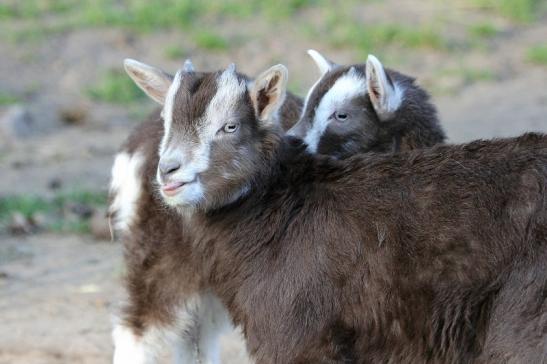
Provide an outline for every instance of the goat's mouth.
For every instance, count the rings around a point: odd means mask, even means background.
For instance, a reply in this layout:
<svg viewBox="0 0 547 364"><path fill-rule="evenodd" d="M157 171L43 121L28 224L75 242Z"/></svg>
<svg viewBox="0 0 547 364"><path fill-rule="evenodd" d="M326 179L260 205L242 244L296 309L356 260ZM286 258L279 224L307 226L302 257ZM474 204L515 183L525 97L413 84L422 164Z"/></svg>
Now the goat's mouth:
<svg viewBox="0 0 547 364"><path fill-rule="evenodd" d="M181 189L185 186L195 182L197 181L197 178L194 179L190 181L180 181L170 182L162 185L161 188L162 193L167 196L170 197L174 196L179 193Z"/></svg>

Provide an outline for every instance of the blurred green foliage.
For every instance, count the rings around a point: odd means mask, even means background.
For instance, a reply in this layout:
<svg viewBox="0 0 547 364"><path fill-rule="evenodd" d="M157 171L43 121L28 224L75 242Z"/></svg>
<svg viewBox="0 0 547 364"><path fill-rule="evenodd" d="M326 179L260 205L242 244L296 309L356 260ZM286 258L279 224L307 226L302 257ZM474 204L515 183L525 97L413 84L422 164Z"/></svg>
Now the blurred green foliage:
<svg viewBox="0 0 547 364"><path fill-rule="evenodd" d="M223 50L227 49L229 45L227 40L220 36L209 31L200 31L195 34L194 38L196 45L203 49L212 50Z"/></svg>
<svg viewBox="0 0 547 364"><path fill-rule="evenodd" d="M480 38L490 38L496 36L499 32L498 28L492 24L490 23L476 23L478 24L474 24L469 27L469 32L473 37Z"/></svg>
<svg viewBox="0 0 547 364"><path fill-rule="evenodd" d="M38 213L47 216L46 225L42 227L49 231L68 232L80 233L89 231L89 221L82 218L67 218L65 211L67 207L72 204L81 204L92 207L96 207L105 206L107 202L107 193L103 192L80 190L75 190L66 192L60 192L49 198L31 195L13 195L0 197L0 230L5 228L8 224L12 216L16 213L22 214L25 218L30 219L34 218Z"/></svg>
<svg viewBox="0 0 547 364"><path fill-rule="evenodd" d="M540 9L541 6L545 6L544 0L468 0L472 3L487 10L492 10L508 18L521 22L529 22L535 20L539 10L546 10L544 9Z"/></svg>
<svg viewBox="0 0 547 364"><path fill-rule="evenodd" d="M547 43L543 45L534 46L527 51L527 59L532 62L538 64L543 65L547 65Z"/></svg>
<svg viewBox="0 0 547 364"><path fill-rule="evenodd" d="M0 106L14 104L20 101L20 98L12 94L5 92L0 91Z"/></svg>
<svg viewBox="0 0 547 364"><path fill-rule="evenodd" d="M128 104L145 98L145 95L123 71L119 70L109 70L100 78L98 82L87 90L88 95L95 100L115 104Z"/></svg>

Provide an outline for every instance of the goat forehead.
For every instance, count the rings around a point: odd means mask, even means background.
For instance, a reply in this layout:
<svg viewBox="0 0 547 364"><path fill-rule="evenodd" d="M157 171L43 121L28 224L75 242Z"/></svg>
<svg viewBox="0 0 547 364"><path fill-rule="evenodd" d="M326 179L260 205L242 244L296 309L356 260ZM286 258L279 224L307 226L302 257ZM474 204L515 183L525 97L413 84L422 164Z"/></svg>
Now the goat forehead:
<svg viewBox="0 0 547 364"><path fill-rule="evenodd" d="M355 98L363 95L367 92L366 81L364 75L352 68L346 73L337 79L330 89L323 96L319 104L319 108L333 106L352 101Z"/></svg>
<svg viewBox="0 0 547 364"><path fill-rule="evenodd" d="M246 80L233 72L226 71L222 73L213 73L199 80L195 80L184 85L181 85L176 99L179 106L178 110L179 114L174 118L180 121L184 129L192 134L199 133L210 128L217 127L219 123L224 122L239 115L239 110L245 106L245 97L247 89Z"/></svg>
<svg viewBox="0 0 547 364"><path fill-rule="evenodd" d="M324 75L310 91L307 98L308 101L303 115L313 120L318 107L322 104L337 102L366 93L365 75L363 71L354 67L338 67Z"/></svg>

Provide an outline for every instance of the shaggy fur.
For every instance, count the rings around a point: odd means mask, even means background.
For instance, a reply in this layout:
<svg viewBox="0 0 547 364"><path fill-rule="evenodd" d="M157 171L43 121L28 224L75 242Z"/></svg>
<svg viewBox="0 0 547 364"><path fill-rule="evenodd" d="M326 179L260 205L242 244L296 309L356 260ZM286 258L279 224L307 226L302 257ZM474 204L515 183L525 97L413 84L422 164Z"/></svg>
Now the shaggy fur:
<svg viewBox="0 0 547 364"><path fill-rule="evenodd" d="M235 323L243 328L248 347L257 363L495 363L541 362L544 358L547 329L546 299L547 203L547 135L528 134L518 138L493 141L479 141L459 146L438 146L426 151L403 152L397 155L359 155L343 161L309 155L299 140L282 138L278 129L246 114L240 121L248 134L241 142L256 153L239 179L249 190L237 200L214 203L222 207L199 208L184 216L164 207L154 190L161 127L142 125L123 149L145 155L142 172L144 197L138 206L130 243L125 242L130 300L123 321L138 333L159 322L171 327L177 320L175 308L196 292L212 292L228 310ZM212 154L214 169L231 164L230 156ZM213 174L202 179L206 189L210 182L220 188ZM251 97L246 93L241 101L249 106ZM202 97L213 98L213 90Z"/></svg>

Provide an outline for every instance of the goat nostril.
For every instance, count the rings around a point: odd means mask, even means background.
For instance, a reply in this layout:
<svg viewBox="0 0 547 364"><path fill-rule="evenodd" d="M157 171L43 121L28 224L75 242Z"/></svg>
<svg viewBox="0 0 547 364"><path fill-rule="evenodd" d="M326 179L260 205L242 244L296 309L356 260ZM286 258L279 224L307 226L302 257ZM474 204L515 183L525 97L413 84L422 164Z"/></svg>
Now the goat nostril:
<svg viewBox="0 0 547 364"><path fill-rule="evenodd" d="M180 167L180 163L176 161L170 160L166 161L160 161L159 168L162 175L168 175L173 173L177 171Z"/></svg>

